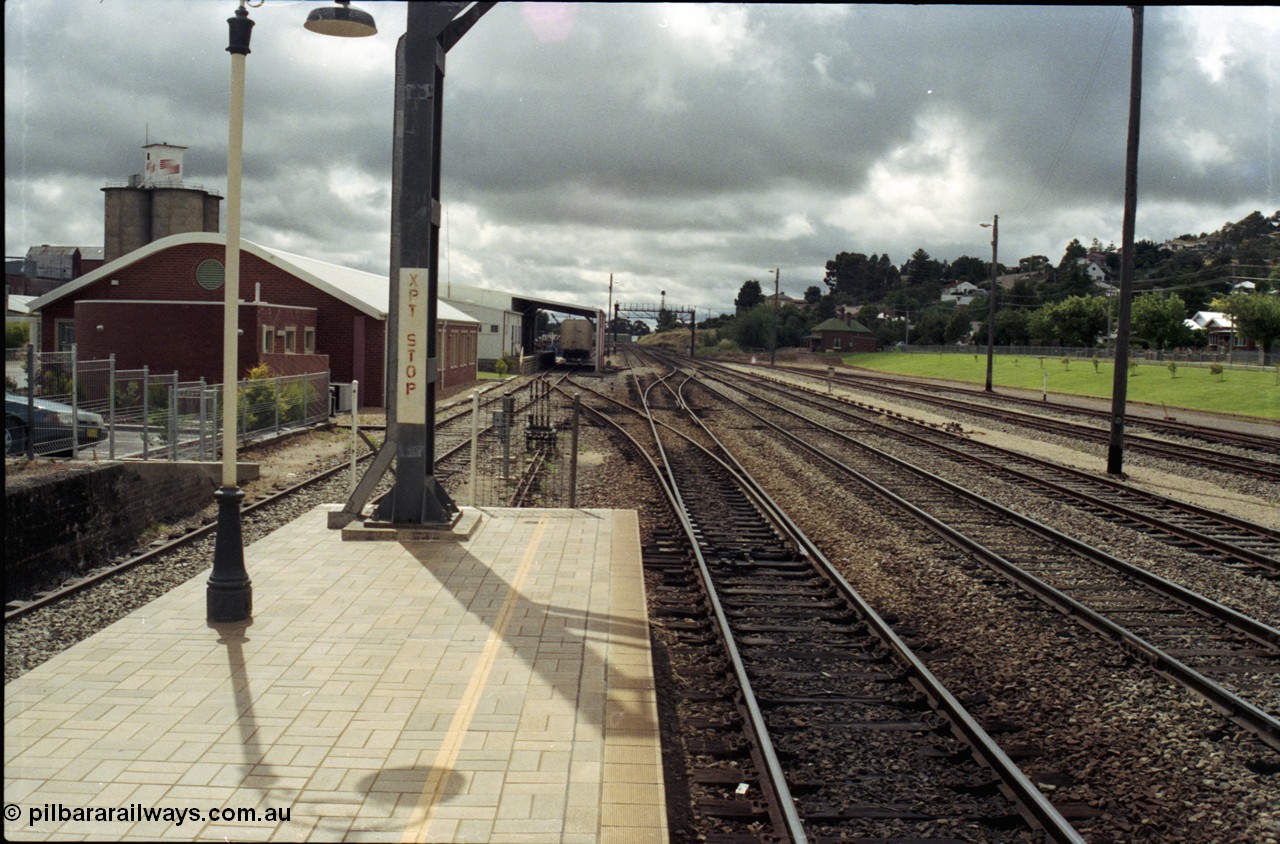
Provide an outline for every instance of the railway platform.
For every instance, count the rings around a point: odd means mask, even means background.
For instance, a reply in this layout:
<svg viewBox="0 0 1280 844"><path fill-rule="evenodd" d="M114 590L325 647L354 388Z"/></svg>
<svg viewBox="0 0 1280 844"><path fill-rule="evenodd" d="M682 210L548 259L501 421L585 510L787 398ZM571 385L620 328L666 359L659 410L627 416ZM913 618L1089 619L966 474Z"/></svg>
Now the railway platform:
<svg viewBox="0 0 1280 844"><path fill-rule="evenodd" d="M350 541L326 527L328 507L320 507L245 549L255 609L250 623L212 626L205 622L205 577L197 577L5 686L5 840L133 840L518 842L661 842L667 839L661 755L636 518L634 511L503 509L463 510L480 521L455 541Z"/></svg>

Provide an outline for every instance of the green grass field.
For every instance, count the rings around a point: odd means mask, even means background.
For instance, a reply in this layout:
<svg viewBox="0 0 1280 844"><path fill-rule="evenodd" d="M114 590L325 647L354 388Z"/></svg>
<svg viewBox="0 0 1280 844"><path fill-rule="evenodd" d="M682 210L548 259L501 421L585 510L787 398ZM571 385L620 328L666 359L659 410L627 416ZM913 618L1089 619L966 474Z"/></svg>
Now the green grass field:
<svg viewBox="0 0 1280 844"><path fill-rule="evenodd" d="M1140 363L1128 380L1127 401L1171 408L1184 408L1280 420L1280 371L1226 370L1220 379L1205 366L1180 365L1172 377L1165 363ZM1060 358L994 355L993 383L996 388L1011 387L1042 391L1046 372L1048 393L1111 398L1113 367L1110 361L1094 361L1072 358L1065 367ZM976 354L901 353L897 352L847 355L842 358L847 365L880 371L982 384L986 383L986 351Z"/></svg>

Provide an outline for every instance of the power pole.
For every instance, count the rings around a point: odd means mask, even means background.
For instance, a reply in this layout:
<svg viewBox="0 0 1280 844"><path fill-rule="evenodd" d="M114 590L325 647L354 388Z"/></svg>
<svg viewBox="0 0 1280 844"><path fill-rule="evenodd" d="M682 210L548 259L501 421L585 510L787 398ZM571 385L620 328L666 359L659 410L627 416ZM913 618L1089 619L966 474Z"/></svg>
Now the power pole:
<svg viewBox="0 0 1280 844"><path fill-rule="evenodd" d="M1127 393L1129 340L1131 321L1131 307L1134 276L1134 239L1137 195L1137 174L1141 88L1143 17L1143 6L1135 6L1131 8L1133 16L1133 41L1131 57L1131 82L1122 240L1121 284L1117 317L1117 333L1113 379L1112 416L1108 452L1107 474L1123 475L1124 428Z"/></svg>
<svg viewBox="0 0 1280 844"><path fill-rule="evenodd" d="M998 215L994 215L992 226L993 230L991 273L991 284L989 294L988 342L986 369L985 392L993 392L993 363L995 328L996 292L998 276L997 246L998 242Z"/></svg>
<svg viewBox="0 0 1280 844"><path fill-rule="evenodd" d="M778 332L777 327L779 308L779 284L780 268L775 268L775 293L773 315L771 333L771 353L770 366L776 366L776 351L778 339Z"/></svg>

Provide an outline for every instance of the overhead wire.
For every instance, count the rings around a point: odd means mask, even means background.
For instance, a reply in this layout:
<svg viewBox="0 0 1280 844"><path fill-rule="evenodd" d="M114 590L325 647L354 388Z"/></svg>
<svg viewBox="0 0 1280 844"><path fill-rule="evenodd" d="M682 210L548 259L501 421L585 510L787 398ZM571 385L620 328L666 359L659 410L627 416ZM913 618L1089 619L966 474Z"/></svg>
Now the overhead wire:
<svg viewBox="0 0 1280 844"><path fill-rule="evenodd" d="M1086 85L1076 104L1069 125L1047 170L1039 188L1033 199L1022 211L1022 216L1027 217L1038 208L1041 199L1049 187L1058 167L1084 112L1084 108L1098 80L1101 66L1119 22L1122 8L1118 6L1113 13L1111 25L1096 56Z"/></svg>

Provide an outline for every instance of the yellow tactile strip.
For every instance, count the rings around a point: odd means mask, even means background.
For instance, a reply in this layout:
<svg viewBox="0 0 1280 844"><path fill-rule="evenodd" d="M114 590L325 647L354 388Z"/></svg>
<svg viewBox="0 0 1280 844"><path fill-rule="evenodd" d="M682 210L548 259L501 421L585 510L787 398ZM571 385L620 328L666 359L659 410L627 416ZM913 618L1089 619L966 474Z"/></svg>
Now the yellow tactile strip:
<svg viewBox="0 0 1280 844"><path fill-rule="evenodd" d="M318 509L246 550L256 607L253 624L212 629L204 623L204 578L198 578L17 680L5 688L5 834L7 839L96 839L567 842L666 841L661 765L635 514L629 511L485 510L477 532L466 542L343 543ZM214 808L243 810L236 820L211 820ZM288 820L265 818L288 809Z"/></svg>

